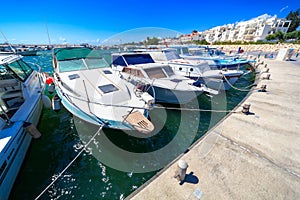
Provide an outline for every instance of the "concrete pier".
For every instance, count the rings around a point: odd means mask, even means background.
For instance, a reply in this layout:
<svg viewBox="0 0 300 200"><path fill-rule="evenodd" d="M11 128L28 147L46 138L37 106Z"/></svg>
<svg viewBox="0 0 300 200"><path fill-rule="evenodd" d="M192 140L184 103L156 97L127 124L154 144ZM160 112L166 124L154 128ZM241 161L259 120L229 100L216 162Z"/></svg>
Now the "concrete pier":
<svg viewBox="0 0 300 200"><path fill-rule="evenodd" d="M186 161L188 165L185 181L180 184L174 176L177 166L177 160L136 191L126 198L135 200L166 199L231 199L300 199L300 61L279 61L267 59L263 61L269 65L270 80L259 79L258 87L263 84L267 85L266 92L253 91L244 102L251 104L250 114L233 113L211 130L192 147L190 151L178 158ZM236 111L241 111L242 107L236 107Z"/></svg>

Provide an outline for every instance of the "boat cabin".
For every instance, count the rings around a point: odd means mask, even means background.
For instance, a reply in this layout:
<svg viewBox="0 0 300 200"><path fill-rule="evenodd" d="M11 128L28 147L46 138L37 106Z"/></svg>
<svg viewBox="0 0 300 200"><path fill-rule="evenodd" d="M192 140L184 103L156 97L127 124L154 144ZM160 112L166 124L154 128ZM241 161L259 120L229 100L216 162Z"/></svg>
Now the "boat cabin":
<svg viewBox="0 0 300 200"><path fill-rule="evenodd" d="M20 56L12 55L0 58L0 107L1 117L7 117L11 118L17 110L24 102L24 97L22 91L22 85L28 78L32 74L33 70L29 65L22 60Z"/></svg>

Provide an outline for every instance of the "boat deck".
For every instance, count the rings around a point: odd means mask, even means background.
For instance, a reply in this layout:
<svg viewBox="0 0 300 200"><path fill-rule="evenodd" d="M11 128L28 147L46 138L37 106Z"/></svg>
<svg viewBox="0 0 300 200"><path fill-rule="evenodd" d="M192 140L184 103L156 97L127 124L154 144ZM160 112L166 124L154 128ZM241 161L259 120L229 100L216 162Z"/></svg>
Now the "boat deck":
<svg viewBox="0 0 300 200"><path fill-rule="evenodd" d="M250 114L232 113L197 142L187 153L182 155L153 178L132 194L127 199L200 199L296 199L300 199L300 135L299 131L300 125L300 78L300 61L285 61L265 60L269 67L271 75L270 80L260 80L258 85L267 84L267 92L252 92L244 102L251 104ZM185 181L180 184L174 176L179 158L186 161L189 165ZM242 107L237 107L236 111L241 111Z"/></svg>

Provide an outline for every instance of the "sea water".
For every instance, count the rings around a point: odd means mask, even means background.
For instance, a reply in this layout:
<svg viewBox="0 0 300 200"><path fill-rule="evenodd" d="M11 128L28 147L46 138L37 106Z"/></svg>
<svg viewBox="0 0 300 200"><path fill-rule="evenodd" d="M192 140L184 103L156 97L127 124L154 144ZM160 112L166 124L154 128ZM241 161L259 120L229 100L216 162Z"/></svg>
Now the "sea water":
<svg viewBox="0 0 300 200"><path fill-rule="evenodd" d="M33 140L11 193L10 199L30 200L35 198L45 190L40 199L123 199L156 174L162 168L184 151L194 142L202 136L229 112L209 112L209 110L232 110L248 93L232 89L219 95L214 97L203 94L188 105L175 106L179 109L154 109L150 111L150 117L156 128L156 134L149 138L136 138L121 131L109 129L101 132L102 136L119 149L134 155L144 154L138 162L126 155L121 154L104 154L107 160L102 160L92 154L95 149L99 155L107 150L105 140L100 140L101 135L96 137L92 144L87 148L57 180L49 189L44 190L78 154L86 143L80 136L76 123L77 119L64 108L58 112L44 108L38 127L43 136L39 139ZM25 61L39 64L43 70L51 75L53 71L51 61L51 51L44 51L37 56L29 57L24 57ZM252 84L255 77L254 73L248 73L236 82L235 87L244 88ZM145 166L150 165L143 170L135 173L135 169L120 170L118 164L133 162L137 169L141 169ZM97 130L86 130L86 137L90 139ZM104 57L110 62L109 51L103 51ZM201 112L196 110L188 110L188 109L200 108ZM164 104L159 106L170 107L171 105ZM187 111L179 111L183 106ZM54 96L46 92L49 97ZM166 148L170 148L163 151L159 151Z"/></svg>

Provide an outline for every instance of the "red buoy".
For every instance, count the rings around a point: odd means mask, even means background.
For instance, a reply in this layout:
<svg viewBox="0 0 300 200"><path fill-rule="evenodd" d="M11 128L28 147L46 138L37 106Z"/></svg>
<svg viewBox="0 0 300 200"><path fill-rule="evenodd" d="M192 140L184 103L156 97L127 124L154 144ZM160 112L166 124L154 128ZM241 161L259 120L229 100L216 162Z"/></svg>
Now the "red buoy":
<svg viewBox="0 0 300 200"><path fill-rule="evenodd" d="M47 77L46 79L46 83L49 85L53 83L53 77Z"/></svg>

